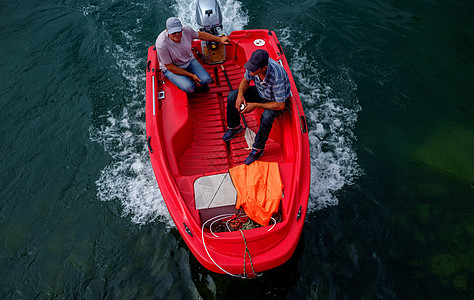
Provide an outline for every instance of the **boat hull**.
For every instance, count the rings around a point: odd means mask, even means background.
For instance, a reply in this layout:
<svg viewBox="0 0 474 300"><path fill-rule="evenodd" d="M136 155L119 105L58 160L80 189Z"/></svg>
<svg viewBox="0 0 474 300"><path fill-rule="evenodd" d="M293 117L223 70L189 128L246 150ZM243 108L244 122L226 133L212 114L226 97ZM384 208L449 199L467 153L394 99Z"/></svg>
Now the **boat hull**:
<svg viewBox="0 0 474 300"><path fill-rule="evenodd" d="M306 121L300 99L284 53L274 32L266 30L243 30L230 33L231 45L225 47L225 61L215 64L205 64L199 55L195 56L211 75L213 82L208 93L187 95L164 77L159 68L156 52L153 46L148 49L148 59L146 73L146 132L150 158L161 193L172 218L188 247L201 264L212 271L236 276L242 274L249 276L281 265L291 257L297 245L302 231L308 203L310 179L310 159L308 135ZM259 49L267 49L271 58L281 63L289 75L292 94L282 117L276 119L261 161L277 161L284 186L283 197L280 206L281 222L264 227L239 231L214 233L208 227L220 215L233 213L236 208L196 209L194 189L194 183L199 178L227 172L229 168L243 163L249 152L243 135L237 137L227 146L221 138L226 128L225 113L227 96L232 88L237 89L244 73L243 66L253 51ZM245 116L250 128L257 132L261 111L257 110ZM201 41L195 41L195 46L201 54Z"/></svg>

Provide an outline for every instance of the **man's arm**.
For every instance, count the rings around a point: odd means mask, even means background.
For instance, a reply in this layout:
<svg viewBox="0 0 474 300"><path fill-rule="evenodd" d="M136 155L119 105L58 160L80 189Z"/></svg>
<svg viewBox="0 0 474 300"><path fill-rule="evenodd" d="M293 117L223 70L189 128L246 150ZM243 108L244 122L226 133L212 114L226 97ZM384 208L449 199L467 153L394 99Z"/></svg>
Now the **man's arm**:
<svg viewBox="0 0 474 300"><path fill-rule="evenodd" d="M198 31L199 36L198 37L199 39L207 41L212 41L224 44L230 44L230 40L228 36L216 36L202 31Z"/></svg>
<svg viewBox="0 0 474 300"><path fill-rule="evenodd" d="M175 74L189 77L192 80L196 83L199 84L201 80L200 80L198 76L183 69L171 63L172 64L166 64L165 67L171 72Z"/></svg>
<svg viewBox="0 0 474 300"><path fill-rule="evenodd" d="M258 108L262 109L279 110L283 110L285 107L285 102L281 102L271 101L272 102L258 103L247 103L247 104L246 108L241 112L244 113L249 113L255 109Z"/></svg>
<svg viewBox="0 0 474 300"><path fill-rule="evenodd" d="M240 107L242 103L246 106L247 106L247 103L244 97L245 92L246 92L249 87L250 82L244 77L241 82L239 86L237 98L235 104L236 109L240 111Z"/></svg>
<svg viewBox="0 0 474 300"><path fill-rule="evenodd" d="M240 111L240 105L243 103L246 107L240 112L244 113L249 113L253 111L254 109L258 108L262 109L279 110L283 110L285 107L285 102L279 102L273 101L262 103L251 103L250 101L248 104L244 97L245 92L246 92L249 87L250 81L249 81L244 77L241 82L239 88L239 90L236 102L236 108Z"/></svg>
<svg viewBox="0 0 474 300"><path fill-rule="evenodd" d="M245 100L244 95L248 88L249 88L250 82L244 77L240 83L239 88L238 95L236 101L236 109L240 111L240 112L245 113L249 113L257 108L275 110L283 110L285 107L285 102L278 102L274 101L262 103L249 103ZM240 108L242 102L246 107L241 111Z"/></svg>

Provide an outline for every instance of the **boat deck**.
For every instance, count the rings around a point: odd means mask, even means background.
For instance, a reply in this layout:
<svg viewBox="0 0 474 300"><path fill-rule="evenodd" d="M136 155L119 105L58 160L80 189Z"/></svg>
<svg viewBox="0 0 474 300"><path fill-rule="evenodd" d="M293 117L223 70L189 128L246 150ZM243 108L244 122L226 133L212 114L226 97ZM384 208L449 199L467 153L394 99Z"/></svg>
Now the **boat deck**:
<svg viewBox="0 0 474 300"><path fill-rule="evenodd" d="M230 141L230 147L223 141L222 137L226 129L226 113L227 97L231 90L226 80L224 73L219 65L206 65L201 62L213 79L209 92L200 94L190 94L188 97L192 122L193 140L190 146L178 159L178 166L181 176L176 180L184 200L196 220L207 219L215 214L227 213L236 211L232 206L218 209L212 212L206 217L200 214L209 214L206 210L199 210L195 209L194 180L206 175L226 172L234 166L243 164L250 151L245 149L247 145L243 131ZM265 147L265 152L260 161L275 161L280 163L284 162L284 153L282 147L270 136ZM237 89L243 77L244 70L231 62L225 62L224 66L233 89ZM246 114L245 118L249 128L255 132L259 129L259 114L256 109L255 113ZM276 119L272 131L278 131L281 121Z"/></svg>
<svg viewBox="0 0 474 300"><path fill-rule="evenodd" d="M190 146L178 160L178 165L180 173L184 176L189 176L207 173L226 172L229 168L243 163L250 151L245 149L248 147L244 136L244 131L236 136L230 143L230 149L228 149L222 137L226 129L226 107L227 99L230 89L220 65L203 65L214 80L210 87L210 91L206 93L189 95L189 102L191 114L193 134L193 141ZM270 138L266 145L264 154L261 159L263 161L270 161L283 162L283 152L279 144ZM243 77L244 69L227 61L224 65L233 89L237 89ZM259 122L256 114L252 113L244 115L248 125L254 132L258 131ZM277 121L274 126L278 126Z"/></svg>

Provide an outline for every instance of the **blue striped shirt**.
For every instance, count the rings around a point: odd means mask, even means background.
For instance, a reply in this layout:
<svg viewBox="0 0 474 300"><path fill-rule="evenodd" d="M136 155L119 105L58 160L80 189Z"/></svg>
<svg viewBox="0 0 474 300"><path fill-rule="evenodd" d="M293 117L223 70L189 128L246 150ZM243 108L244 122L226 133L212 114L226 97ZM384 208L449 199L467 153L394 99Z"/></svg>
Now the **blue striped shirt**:
<svg viewBox="0 0 474 300"><path fill-rule="evenodd" d="M264 99L269 101L284 102L290 95L290 83L288 77L288 75L285 70L280 64L269 58L268 66L265 78L263 82L258 75L254 76L251 75L250 71L246 70L244 75L245 79L249 81L253 80L260 96Z"/></svg>

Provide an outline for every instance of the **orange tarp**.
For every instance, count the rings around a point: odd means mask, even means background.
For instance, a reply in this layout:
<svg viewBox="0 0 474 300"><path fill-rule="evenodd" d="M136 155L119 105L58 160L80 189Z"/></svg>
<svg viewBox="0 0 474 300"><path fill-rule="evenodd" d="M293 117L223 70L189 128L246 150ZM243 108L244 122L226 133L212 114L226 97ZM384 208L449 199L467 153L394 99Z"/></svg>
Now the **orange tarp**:
<svg viewBox="0 0 474 300"><path fill-rule="evenodd" d="M279 204L282 198L283 185L281 180L278 163L274 162L266 162L256 161L248 166L244 164L234 167L229 170L232 180L237 191L237 196L236 209L242 207L247 215L254 221L263 226L268 225L271 218L272 214L278 211Z"/></svg>

